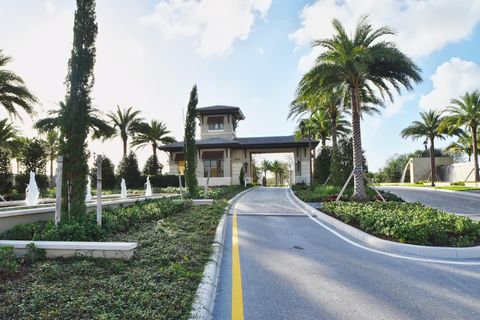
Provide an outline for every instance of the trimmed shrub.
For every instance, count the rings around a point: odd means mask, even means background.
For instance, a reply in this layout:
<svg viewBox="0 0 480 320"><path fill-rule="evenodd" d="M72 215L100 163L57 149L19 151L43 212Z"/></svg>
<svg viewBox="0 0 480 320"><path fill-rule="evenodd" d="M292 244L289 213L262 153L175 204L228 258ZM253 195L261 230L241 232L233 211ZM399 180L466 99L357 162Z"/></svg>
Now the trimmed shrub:
<svg viewBox="0 0 480 320"><path fill-rule="evenodd" d="M114 166L110 159L108 157L102 156L102 189L112 189L116 187L116 180L114 172ZM97 179L97 167L96 162L95 162L93 167L90 172L92 187L96 189Z"/></svg>
<svg viewBox="0 0 480 320"><path fill-rule="evenodd" d="M8 194L12 191L13 185L13 175L11 171L11 162L10 160L11 154L8 150L0 149L0 195L4 195Z"/></svg>
<svg viewBox="0 0 480 320"><path fill-rule="evenodd" d="M366 203L341 202L337 203L324 203L322 210L327 213L370 234L398 242L421 245L462 247L480 244L480 222L474 221L467 217L446 213L440 210L427 207L419 203L370 202Z"/></svg>
<svg viewBox="0 0 480 320"><path fill-rule="evenodd" d="M152 187L160 188L175 187L179 187L179 180L178 176L174 175L159 175L155 176L150 176L150 180ZM185 187L185 177L181 175L182 186ZM142 181L146 182L146 176L142 176L141 179Z"/></svg>
<svg viewBox="0 0 480 320"><path fill-rule="evenodd" d="M121 161L119 165L117 174L120 181L123 177L125 180L128 188L132 189L133 188L143 188L143 184L146 182L141 179L141 177L138 165L138 161L134 152L130 152L128 156Z"/></svg>
<svg viewBox="0 0 480 320"><path fill-rule="evenodd" d="M159 163L158 159L154 154L147 159L143 171L143 175L148 176L152 176L161 175L162 173L163 166Z"/></svg>
<svg viewBox="0 0 480 320"><path fill-rule="evenodd" d="M15 185L14 189L15 189L17 193L24 196L25 195L25 191L29 182L30 178L30 174L19 174L14 176L15 178ZM47 175L43 174L36 174L35 177L36 182L39 189L42 195L44 195L47 191L49 187L49 178Z"/></svg>
<svg viewBox="0 0 480 320"><path fill-rule="evenodd" d="M16 273L19 267L19 264L13 247L11 246L3 246L5 247L0 247L0 276L6 276L11 275Z"/></svg>
<svg viewBox="0 0 480 320"><path fill-rule="evenodd" d="M30 140L29 140L25 147L22 151L22 156L21 161L25 168L24 174L28 174L32 171L36 173L42 174L46 174L46 166L48 159L48 155L46 146L44 141L35 138Z"/></svg>

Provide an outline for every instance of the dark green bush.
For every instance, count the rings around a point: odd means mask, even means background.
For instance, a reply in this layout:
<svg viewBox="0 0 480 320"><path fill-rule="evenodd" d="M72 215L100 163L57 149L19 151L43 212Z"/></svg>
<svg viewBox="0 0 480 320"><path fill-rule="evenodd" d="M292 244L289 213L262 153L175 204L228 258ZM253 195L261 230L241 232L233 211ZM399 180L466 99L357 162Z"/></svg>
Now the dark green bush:
<svg viewBox="0 0 480 320"><path fill-rule="evenodd" d="M159 188L175 187L179 187L179 181L178 176L174 175L159 175L155 176L150 176L150 180L152 187ZM181 175L182 185L184 188L185 186L185 177ZM142 181L146 182L146 176L142 176Z"/></svg>
<svg viewBox="0 0 480 320"><path fill-rule="evenodd" d="M465 182L463 181L457 181L459 182L453 182L449 184L452 186L465 186Z"/></svg>
<svg viewBox="0 0 480 320"><path fill-rule="evenodd" d="M31 243L27 245L27 251L25 255L22 258L24 264L30 265L36 262L45 258L46 254L46 250L37 248L34 243Z"/></svg>
<svg viewBox="0 0 480 320"><path fill-rule="evenodd" d="M30 174L26 174L19 174L15 175L15 188L16 192L24 197L26 188L29 182L30 178ZM49 187L49 178L47 175L43 174L36 174L35 176L35 180L40 191L42 193L46 192L46 191Z"/></svg>
<svg viewBox="0 0 480 320"><path fill-rule="evenodd" d="M480 244L480 223L465 217L447 213L433 208L426 207L419 203L371 202L367 203L340 202L336 203L324 203L322 210L349 224L353 225L370 234L403 243L437 246L449 246L458 247L471 246Z"/></svg>
<svg viewBox="0 0 480 320"><path fill-rule="evenodd" d="M126 158L122 159L118 167L117 174L119 181L117 182L119 186L122 178L124 178L126 182L127 188L131 189L136 188L142 188L145 182L142 178L139 170L137 157L134 152L130 152Z"/></svg>
<svg viewBox="0 0 480 320"><path fill-rule="evenodd" d="M19 267L19 264L13 247L11 246L2 246L4 247L0 247L0 276L6 276L11 275L16 273Z"/></svg>
<svg viewBox="0 0 480 320"><path fill-rule="evenodd" d="M18 224L0 236L1 239L18 240L37 240L60 241L97 241L102 240L115 233L126 230L133 225L143 222L161 219L186 208L186 203L181 200L162 199L134 205L134 206L104 211L102 215L102 228L97 226L95 213L88 213L79 220L65 218L56 227L52 220L41 222L26 224Z"/></svg>
<svg viewBox="0 0 480 320"><path fill-rule="evenodd" d="M114 172L114 166L110 159L103 155L102 158L102 189L112 189L119 186L116 185L117 183ZM90 172L91 180L91 186L96 189L97 183L97 166L95 162Z"/></svg>
<svg viewBox="0 0 480 320"><path fill-rule="evenodd" d="M11 193L13 186L13 175L11 171L11 163L10 161L11 153L7 150L0 148L0 195L7 195Z"/></svg>

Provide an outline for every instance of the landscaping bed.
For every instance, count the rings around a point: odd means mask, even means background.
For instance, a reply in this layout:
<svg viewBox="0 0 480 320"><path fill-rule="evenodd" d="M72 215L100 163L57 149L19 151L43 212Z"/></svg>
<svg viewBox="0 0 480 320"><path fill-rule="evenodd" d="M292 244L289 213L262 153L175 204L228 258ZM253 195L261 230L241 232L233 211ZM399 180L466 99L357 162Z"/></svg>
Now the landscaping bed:
<svg viewBox="0 0 480 320"><path fill-rule="evenodd" d="M338 186L327 185L325 186L321 185L315 186L312 190L307 186L297 185L292 187L292 189L298 198L305 202L326 202L335 201L342 188ZM402 202L403 200L399 197L389 192L385 191L379 191L382 195L387 201ZM381 200L378 196L374 189L367 187L366 191L371 201ZM353 193L353 187L347 187L344 193L340 199L344 201L348 201Z"/></svg>
<svg viewBox="0 0 480 320"><path fill-rule="evenodd" d="M480 222L474 221L466 217L451 214L435 209L427 207L419 203L377 202L356 203L352 202L325 202L322 207L322 211L344 222L372 235L385 239L402 243L431 246L464 247L480 245Z"/></svg>
<svg viewBox="0 0 480 320"><path fill-rule="evenodd" d="M83 258L44 260L24 265L20 271L9 277L4 277L0 283L0 319L83 319L87 318L104 319L187 319L198 285L202 278L204 267L211 253L211 246L219 220L224 212L225 201L217 201L213 206L203 207L185 207L183 202L176 201L181 207L179 212L168 212L164 210L168 201L171 206L172 200L163 200L142 205L114 210L104 215L110 222L105 224L105 228L112 231L105 233L83 233L84 228L73 227L75 238L101 239L108 241L135 241L139 243L133 260L129 262L118 260ZM44 225L44 231L34 231L33 237L54 239L61 236ZM32 235L32 228L24 228L25 235ZM20 236L20 229L15 233Z"/></svg>

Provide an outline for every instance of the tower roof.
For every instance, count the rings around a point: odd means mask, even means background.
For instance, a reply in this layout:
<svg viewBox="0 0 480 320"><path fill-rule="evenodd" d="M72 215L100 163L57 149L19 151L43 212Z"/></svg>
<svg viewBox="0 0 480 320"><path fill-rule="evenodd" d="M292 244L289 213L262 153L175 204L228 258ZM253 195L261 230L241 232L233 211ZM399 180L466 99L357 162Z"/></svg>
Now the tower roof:
<svg viewBox="0 0 480 320"><path fill-rule="evenodd" d="M244 120L245 118L240 108L235 106L214 105L216 106L211 106L199 108L196 109L198 115L212 115L229 114L233 114L237 120Z"/></svg>

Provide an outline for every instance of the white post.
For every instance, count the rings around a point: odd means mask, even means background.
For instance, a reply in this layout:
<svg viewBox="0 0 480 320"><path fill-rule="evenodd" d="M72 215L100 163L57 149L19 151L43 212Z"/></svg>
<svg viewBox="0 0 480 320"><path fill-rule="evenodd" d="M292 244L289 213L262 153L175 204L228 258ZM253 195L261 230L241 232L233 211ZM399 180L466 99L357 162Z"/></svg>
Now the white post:
<svg viewBox="0 0 480 320"><path fill-rule="evenodd" d="M102 156L98 154L97 159L97 200L96 211L97 225L101 226L102 224Z"/></svg>
<svg viewBox="0 0 480 320"><path fill-rule="evenodd" d="M61 218L61 204L62 184L62 180L63 160L63 156L58 156L57 160L56 177L56 193L55 214L55 225L56 225L60 222Z"/></svg>
<svg viewBox="0 0 480 320"><path fill-rule="evenodd" d="M210 176L211 170L209 167L208 172L207 179L204 192L204 197L206 200L208 193L208 189Z"/></svg>
<svg viewBox="0 0 480 320"><path fill-rule="evenodd" d="M182 201L183 199L183 190L181 176L180 174L178 175L179 181L179 185L181 197Z"/></svg>

